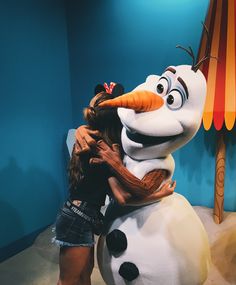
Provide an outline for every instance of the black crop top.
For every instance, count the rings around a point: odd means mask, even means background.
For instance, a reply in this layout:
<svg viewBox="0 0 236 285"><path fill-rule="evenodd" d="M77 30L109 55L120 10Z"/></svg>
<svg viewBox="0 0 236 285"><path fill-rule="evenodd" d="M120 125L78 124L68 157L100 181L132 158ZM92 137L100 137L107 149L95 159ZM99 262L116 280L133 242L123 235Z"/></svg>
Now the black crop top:
<svg viewBox="0 0 236 285"><path fill-rule="evenodd" d="M76 189L70 189L70 199L72 200L76 200L85 201L97 206L101 206L104 205L106 196L108 194L110 194L110 188L108 182L108 178L110 175L108 168L106 165L99 165L91 166L87 163L86 162L86 167L83 167L84 172L84 176L83 178L79 183Z"/></svg>

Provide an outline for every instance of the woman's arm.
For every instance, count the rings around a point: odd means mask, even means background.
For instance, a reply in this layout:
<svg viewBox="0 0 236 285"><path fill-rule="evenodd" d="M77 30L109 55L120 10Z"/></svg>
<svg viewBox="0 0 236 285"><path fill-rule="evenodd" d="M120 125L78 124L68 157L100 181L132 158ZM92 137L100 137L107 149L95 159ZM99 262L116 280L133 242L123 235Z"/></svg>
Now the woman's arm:
<svg viewBox="0 0 236 285"><path fill-rule="evenodd" d="M129 201L130 200L132 196L129 192L125 191L121 184L119 182L115 177L109 177L108 180L108 182L112 192L115 199L119 204L123 206L126 205L127 201Z"/></svg>
<svg viewBox="0 0 236 285"><path fill-rule="evenodd" d="M113 193L115 199L120 205L125 206L125 205L136 206L142 205L148 203L154 202L162 198L170 195L173 193L176 186L176 182L175 180L172 184L171 180L169 180L161 186L160 190L142 198L140 197L135 197L128 193L122 186L116 178L117 177L110 177L108 180L110 186Z"/></svg>
<svg viewBox="0 0 236 285"><path fill-rule="evenodd" d="M100 140L97 144L95 151L98 158L92 158L89 163L97 163L106 162L109 166L111 171L114 175L119 181L125 189L135 197L144 197L149 195L158 189L163 181L165 180L168 174L167 170L157 169L159 170L154 170L148 173L141 179L138 178L131 173L123 164L120 155L119 151L119 147L117 144L113 144L111 149L104 141Z"/></svg>

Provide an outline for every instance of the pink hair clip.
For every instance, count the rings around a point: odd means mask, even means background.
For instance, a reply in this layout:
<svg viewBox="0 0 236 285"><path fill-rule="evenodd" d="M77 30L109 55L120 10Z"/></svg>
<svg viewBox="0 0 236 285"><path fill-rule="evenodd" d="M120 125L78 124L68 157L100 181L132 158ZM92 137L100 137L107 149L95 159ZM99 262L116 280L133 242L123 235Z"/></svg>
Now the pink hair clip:
<svg viewBox="0 0 236 285"><path fill-rule="evenodd" d="M112 94L113 89L116 84L117 83L111 82L110 83L109 87L107 83L104 83L104 87L106 91L106 93L111 94Z"/></svg>

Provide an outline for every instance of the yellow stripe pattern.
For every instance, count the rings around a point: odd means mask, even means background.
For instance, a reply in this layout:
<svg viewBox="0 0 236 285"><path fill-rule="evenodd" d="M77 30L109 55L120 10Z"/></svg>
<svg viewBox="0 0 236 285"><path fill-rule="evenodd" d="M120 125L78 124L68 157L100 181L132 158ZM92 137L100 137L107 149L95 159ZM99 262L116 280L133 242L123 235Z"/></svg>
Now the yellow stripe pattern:
<svg viewBox="0 0 236 285"><path fill-rule="evenodd" d="M235 70L235 0L228 0L228 8L227 39L226 62L226 75L225 98L225 124L228 130L230 130L233 128L235 121L235 109L236 105L235 98L236 94L235 87L236 89L235 75L236 77Z"/></svg>

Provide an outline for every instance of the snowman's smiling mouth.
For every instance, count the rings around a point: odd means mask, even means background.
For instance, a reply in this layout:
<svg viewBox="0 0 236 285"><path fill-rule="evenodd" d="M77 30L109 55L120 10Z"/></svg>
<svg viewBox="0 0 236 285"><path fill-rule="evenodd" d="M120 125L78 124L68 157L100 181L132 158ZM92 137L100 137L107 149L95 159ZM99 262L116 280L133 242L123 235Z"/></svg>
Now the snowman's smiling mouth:
<svg viewBox="0 0 236 285"><path fill-rule="evenodd" d="M166 136L159 137L153 136L149 136L140 134L136 132L131 132L126 129L126 134L129 139L137 143L140 143L144 145L158 145L174 139L178 137L180 135Z"/></svg>

